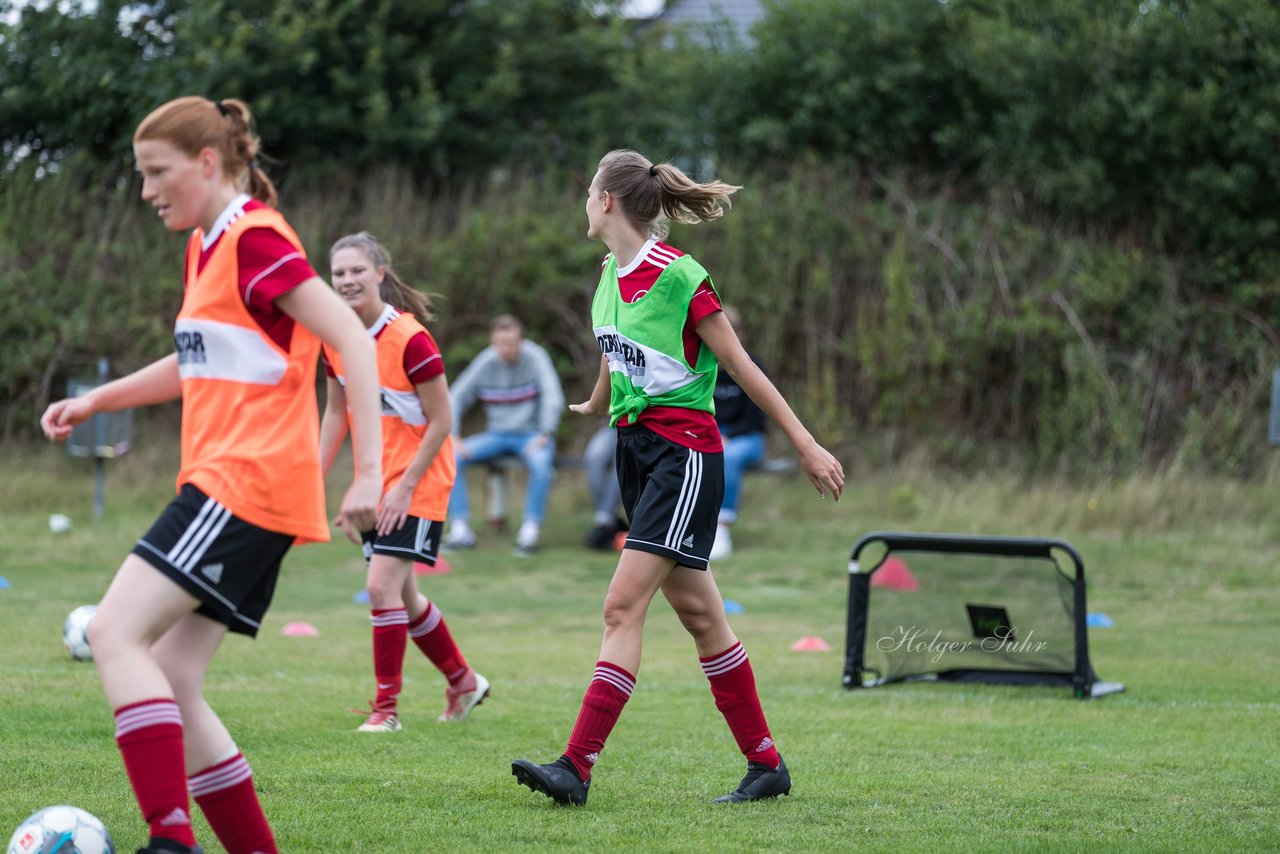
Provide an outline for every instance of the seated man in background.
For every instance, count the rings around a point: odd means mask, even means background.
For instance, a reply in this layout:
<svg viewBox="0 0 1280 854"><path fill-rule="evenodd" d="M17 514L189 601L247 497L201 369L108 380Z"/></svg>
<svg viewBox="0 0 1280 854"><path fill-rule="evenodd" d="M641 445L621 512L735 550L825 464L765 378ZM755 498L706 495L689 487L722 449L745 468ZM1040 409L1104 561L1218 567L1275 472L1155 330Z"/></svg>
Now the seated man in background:
<svg viewBox="0 0 1280 854"><path fill-rule="evenodd" d="M723 439L724 479L724 496L719 516L715 541L709 555L710 560L724 559L732 554L730 527L736 522L744 472L757 466L764 460L766 449L765 414L724 370L719 370L714 391L715 417ZM726 317L745 345L741 316L735 307L726 304L722 306ZM765 369L760 359L748 349L748 355L764 373Z"/></svg>
<svg viewBox="0 0 1280 854"><path fill-rule="evenodd" d="M486 430L455 442L458 474L449 500L448 515L451 525L443 545L451 550L475 546L476 536L470 525L465 468L505 455L518 455L528 469L528 483L523 520L516 538L516 554L529 554L536 548L554 470L555 432L565 407L564 395L550 358L542 347L524 338L521 322L510 314L497 317L491 324L490 346L483 350L453 382L450 393L456 431L469 407L478 400L485 410Z"/></svg>

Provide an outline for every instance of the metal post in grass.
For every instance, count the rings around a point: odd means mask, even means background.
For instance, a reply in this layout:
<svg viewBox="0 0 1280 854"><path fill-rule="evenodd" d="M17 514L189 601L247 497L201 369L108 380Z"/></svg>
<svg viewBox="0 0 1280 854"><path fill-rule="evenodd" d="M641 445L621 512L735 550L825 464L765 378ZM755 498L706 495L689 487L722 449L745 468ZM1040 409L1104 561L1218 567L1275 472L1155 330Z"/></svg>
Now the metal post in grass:
<svg viewBox="0 0 1280 854"><path fill-rule="evenodd" d="M67 443L68 452L75 457L93 457L95 462L94 515L99 519L105 512L105 460L125 455L130 447L132 420L132 410L123 410L117 412L99 413L87 421L74 427ZM98 360L98 376L94 378L75 378L68 380L68 397L78 397L107 382L109 371L109 361L105 357Z"/></svg>
<svg viewBox="0 0 1280 854"><path fill-rule="evenodd" d="M1268 435L1268 441L1271 446L1280 446L1280 367L1273 370L1272 383L1270 413Z"/></svg>

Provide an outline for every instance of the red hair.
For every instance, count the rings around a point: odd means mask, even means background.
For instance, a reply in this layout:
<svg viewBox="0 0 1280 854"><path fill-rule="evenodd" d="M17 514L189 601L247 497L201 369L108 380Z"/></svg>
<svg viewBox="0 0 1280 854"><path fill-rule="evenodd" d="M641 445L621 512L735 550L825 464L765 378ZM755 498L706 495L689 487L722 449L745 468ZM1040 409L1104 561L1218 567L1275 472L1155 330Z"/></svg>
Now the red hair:
<svg viewBox="0 0 1280 854"><path fill-rule="evenodd" d="M260 141L253 127L252 113L244 102L236 99L227 99L216 103L200 96L185 96L168 102L154 110L138 125L133 138L135 143L145 140L157 140L167 142L194 159L206 147L221 154L223 171L243 190L270 206L276 206L277 192L273 183L256 163L260 147Z"/></svg>

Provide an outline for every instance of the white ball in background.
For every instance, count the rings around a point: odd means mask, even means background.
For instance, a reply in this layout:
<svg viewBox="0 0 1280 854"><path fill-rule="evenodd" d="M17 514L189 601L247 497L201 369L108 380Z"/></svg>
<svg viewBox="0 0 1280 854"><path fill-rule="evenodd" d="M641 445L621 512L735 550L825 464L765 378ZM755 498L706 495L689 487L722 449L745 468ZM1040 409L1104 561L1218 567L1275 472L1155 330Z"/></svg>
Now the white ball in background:
<svg viewBox="0 0 1280 854"><path fill-rule="evenodd" d="M75 608L68 616L64 624L63 635L64 646L72 658L79 661L92 661L92 655L87 636L87 631L89 623L98 610L97 605L85 605Z"/></svg>
<svg viewBox="0 0 1280 854"><path fill-rule="evenodd" d="M62 533L71 529L72 523L71 518L63 514L52 514L49 518L49 526L52 533Z"/></svg>

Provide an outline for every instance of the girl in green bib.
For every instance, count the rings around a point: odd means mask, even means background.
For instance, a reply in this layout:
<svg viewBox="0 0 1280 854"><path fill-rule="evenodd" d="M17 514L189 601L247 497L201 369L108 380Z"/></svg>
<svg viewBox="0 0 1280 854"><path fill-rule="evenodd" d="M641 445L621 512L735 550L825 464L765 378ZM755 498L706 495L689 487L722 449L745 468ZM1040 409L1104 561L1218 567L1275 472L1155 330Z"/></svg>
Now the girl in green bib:
<svg viewBox="0 0 1280 854"><path fill-rule="evenodd" d="M569 409L584 415L608 415L617 432L616 466L630 528L604 603L605 630L598 662L563 756L544 766L520 758L511 764L518 781L565 804L585 804L594 764L635 685L640 662L644 622L650 602L660 589L691 635L717 705L749 766L738 788L716 802L754 801L790 793L791 780L765 721L747 654L728 624L722 600L708 562L724 490L722 442L714 417L713 392L718 369L727 372L793 442L803 467L820 495L838 500L845 480L840 462L818 444L743 349L722 310L714 284L704 268L690 256L663 241L668 220L692 223L720 218L738 187L720 182L696 183L671 164L654 164L636 151L616 150L602 158L586 197L587 234L609 248L592 306L593 331L602 353L600 374L590 399Z"/></svg>

